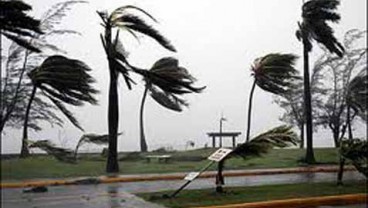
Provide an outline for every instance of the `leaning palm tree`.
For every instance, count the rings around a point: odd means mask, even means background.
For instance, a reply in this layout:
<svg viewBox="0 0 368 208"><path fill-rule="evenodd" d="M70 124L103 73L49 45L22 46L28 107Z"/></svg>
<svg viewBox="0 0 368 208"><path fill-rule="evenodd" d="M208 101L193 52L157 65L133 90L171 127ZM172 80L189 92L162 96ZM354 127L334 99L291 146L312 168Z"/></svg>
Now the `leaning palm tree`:
<svg viewBox="0 0 368 208"><path fill-rule="evenodd" d="M223 192L222 184L224 186L224 178L222 173L223 171L225 161L233 157L240 157L244 159L247 159L251 157L258 157L265 153L266 153L274 147L282 148L287 147L290 145L296 145L299 141L296 133L292 131L292 126L282 125L260 134L255 137L251 140L246 142L239 145L227 156L219 162L217 175L216 178L216 192Z"/></svg>
<svg viewBox="0 0 368 208"><path fill-rule="evenodd" d="M75 164L76 162L73 150L65 148L59 147L58 147L50 141L48 140L43 140L33 141L29 140L28 142L29 144L29 148L37 148L42 150L46 152L47 154L52 156L59 161L67 163L71 163Z"/></svg>
<svg viewBox="0 0 368 208"><path fill-rule="evenodd" d="M28 119L32 104L38 88L44 95L51 100L51 101L69 120L73 125L82 130L83 129L77 120L73 115L66 107L63 103L69 104L75 106L80 106L87 102L95 105L97 102L93 95L99 92L90 85L96 81L87 73L91 70L87 65L80 61L66 58L67 57L55 55L49 57L38 67L34 69L28 74L33 84L33 88L26 111L23 129L23 137L22 142L21 157L27 156L29 154L27 142L28 138Z"/></svg>
<svg viewBox="0 0 368 208"><path fill-rule="evenodd" d="M272 53L262 57L256 59L251 69L252 71L252 76L254 76L254 81L250 92L248 110L248 119L247 128L246 141L249 141L250 137L251 120L252 102L254 91L256 85L262 89L268 92L278 95L282 95L286 93L293 84L295 79L300 79L297 75L297 71L294 67L295 62L297 58L294 54L286 54Z"/></svg>
<svg viewBox="0 0 368 208"><path fill-rule="evenodd" d="M337 23L340 19L340 15L335 12L336 9L339 4L339 0L311 0L303 4L302 9L302 15L303 21L299 25L299 29L296 33L298 40L302 41L303 47L304 69L304 98L306 122L306 155L305 159L307 163L314 163L315 161L313 149L313 138L312 115L311 98L309 74L309 53L312 49L312 40L315 40L326 47L331 52L336 54L342 58L344 50L343 47L334 36L334 30L326 23L329 21Z"/></svg>
<svg viewBox="0 0 368 208"><path fill-rule="evenodd" d="M140 74L144 77L145 84L145 88L142 99L140 109L140 145L142 153L147 151L147 145L144 132L143 116L144 110L144 106L148 92L150 92L151 97L159 104L166 108L174 111L181 112L184 106L189 106L185 99L182 98L181 95L189 93L199 93L205 88L203 87L198 88L191 85L197 80L183 67L179 66L179 62L177 59L170 57L166 57L157 61L148 71L135 68L135 71Z"/></svg>
<svg viewBox="0 0 368 208"><path fill-rule="evenodd" d="M120 73L122 74L129 89L131 89L131 85L133 81L129 76L129 72L130 68L126 58L127 55L123 48L122 44L119 40L119 29L116 33L115 37L113 37L113 28L122 29L128 32L137 38L137 33L146 35L152 38L165 48L171 51L176 51L169 41L150 25L149 26L143 18L131 12L138 12L144 15L154 21L156 21L152 16L145 11L137 7L128 5L116 9L110 15L106 12L98 12L98 13L102 20L104 29L104 33L101 37L102 42L108 61L110 76L108 111L108 130L109 136L108 155L106 169L108 173L118 172L119 168L117 158L117 137L119 117L117 80Z"/></svg>

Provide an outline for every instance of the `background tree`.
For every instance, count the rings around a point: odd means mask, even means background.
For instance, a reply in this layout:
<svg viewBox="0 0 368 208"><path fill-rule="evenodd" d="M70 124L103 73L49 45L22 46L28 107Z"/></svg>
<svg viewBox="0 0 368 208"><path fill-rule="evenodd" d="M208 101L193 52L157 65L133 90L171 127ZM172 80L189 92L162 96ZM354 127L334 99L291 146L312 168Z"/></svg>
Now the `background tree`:
<svg viewBox="0 0 368 208"><path fill-rule="evenodd" d="M332 28L327 23L327 21L336 22L340 21L340 15L335 12L336 9L339 4L339 0L310 0L303 4L302 9L302 15L303 21L299 25L299 29L296 33L298 40L302 41L303 47L303 57L304 67L303 71L304 83L304 98L306 122L306 156L305 158L307 163L315 163L315 160L313 148L313 131L312 114L311 93L310 86L309 63L309 53L312 49L312 40L315 40L323 45L331 52L336 54L342 58L344 49L334 36Z"/></svg>
<svg viewBox="0 0 368 208"><path fill-rule="evenodd" d="M181 96L188 93L200 93L205 87L197 88L192 86L196 80L184 67L179 66L179 62L177 59L170 57L166 57L159 60L152 66L150 70L146 71L135 68L136 72L140 74L144 77L145 84L145 88L142 99L140 109L140 143L141 151L146 153L147 149L147 145L144 130L144 120L143 116L144 110L144 106L146 99L148 91L150 92L150 96L158 103L164 107L171 110L176 111L181 113L183 106L188 106L188 104Z"/></svg>
<svg viewBox="0 0 368 208"><path fill-rule="evenodd" d="M365 66L360 73L351 80L347 88L346 101L347 104L346 123L348 130L348 140L341 140L341 146L339 150L340 154L340 168L338 174L338 184L342 184L343 171L346 158L352 161L357 170L361 172L367 177L368 173L368 168L367 161L368 155L367 151L368 147L367 138L364 140L354 139L351 123L357 113L365 116L363 117L367 117L368 113L368 84L367 67ZM353 110L353 115L351 115L351 110Z"/></svg>
<svg viewBox="0 0 368 208"><path fill-rule="evenodd" d="M63 103L75 106L82 106L86 102L93 104L98 103L93 96L97 91L90 85L96 81L87 73L91 70L87 65L80 61L71 59L61 56L51 56L44 61L40 66L32 70L28 75L32 81L33 87L32 93L27 106L24 122L21 157L27 156L29 154L27 141L28 139L28 124L29 114L33 100L36 94L37 89L41 90L44 95L51 100L51 101L69 120L73 125L82 130L84 130L72 113L67 109Z"/></svg>
<svg viewBox="0 0 368 208"><path fill-rule="evenodd" d="M224 186L224 178L222 173L224 168L225 161L233 157L242 157L243 159L247 159L251 157L258 157L267 152L274 147L284 148L290 145L296 145L298 142L297 134L292 131L292 126L288 126L282 125L260 134L255 137L251 140L243 143L239 145L227 156L219 162L218 170L216 178L216 182L217 186L216 188L216 192L223 192L222 184Z"/></svg>
<svg viewBox="0 0 368 208"><path fill-rule="evenodd" d="M42 50L42 53L36 53L31 50L22 47L14 43L10 45L4 64L6 73L2 81L2 93L4 97L1 101L3 107L0 113L0 133L7 126L15 128L19 128L23 125L25 111L27 104L26 100L30 96L32 89L31 81L24 75L39 65L46 58L48 53L67 53L55 45L50 43L49 39L61 35L69 35L80 34L73 30L63 29L57 27L62 20L66 16L67 12L74 5L85 1L65 1L54 5L41 16L39 27L45 32L42 34L34 34L31 38L27 39L27 42ZM38 121L46 121L52 124L62 126L63 122L54 112L55 110L55 106L40 98L43 96L38 95L33 102L32 108L34 109L29 116L31 123L28 124L30 128L37 131L42 129Z"/></svg>
<svg viewBox="0 0 368 208"><path fill-rule="evenodd" d="M143 19L139 16L133 13L134 11L144 15L154 21L156 21L152 16L140 8L128 5L120 7L113 11L110 15L106 12L98 12L98 13L102 20L104 29L104 33L101 37L102 42L108 61L110 77L108 109L108 129L109 135L108 156L106 170L109 173L119 172L119 168L117 158L117 137L119 117L119 110L117 82L119 74L122 74L129 89L131 89L131 83L135 83L133 81L129 76L129 70L131 69L128 64L126 57L127 55L123 48L122 44L119 40L119 31L117 31L115 36L113 39L113 28L122 29L127 31L135 37L137 37L136 33L140 33L152 38L165 48L171 51L176 51L169 41Z"/></svg>
<svg viewBox="0 0 368 208"><path fill-rule="evenodd" d="M366 36L366 31L361 31L354 29L347 32L346 31L343 43L345 49L345 53L344 57L340 59L335 57L327 51L319 58L323 60L319 66L320 69L318 73L321 74L323 83L322 85L317 86L319 90L325 90L327 99L323 99L323 104L320 110L322 115L319 118L320 122L322 123L332 131L334 143L336 147L339 147L340 141L344 136L347 126L347 122L346 118L347 110L348 86L351 81L353 76L366 67L367 49L361 42ZM332 80L332 82L326 81L327 80Z"/></svg>
<svg viewBox="0 0 368 208"><path fill-rule="evenodd" d="M294 54L286 54L272 53L260 58L256 59L251 69L252 71L252 76L254 76L254 81L250 92L248 110L248 117L247 128L246 141L249 141L250 137L251 118L252 104L253 95L256 85L262 89L268 92L278 95L282 95L286 93L292 85L294 80L299 78L297 75L297 70L295 70L294 65L297 58Z"/></svg>

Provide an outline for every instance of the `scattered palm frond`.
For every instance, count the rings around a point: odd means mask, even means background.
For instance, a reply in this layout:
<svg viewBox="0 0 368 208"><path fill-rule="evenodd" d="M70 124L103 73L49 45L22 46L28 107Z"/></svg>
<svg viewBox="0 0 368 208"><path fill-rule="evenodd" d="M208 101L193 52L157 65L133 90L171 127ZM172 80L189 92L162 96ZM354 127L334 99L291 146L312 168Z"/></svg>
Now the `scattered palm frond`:
<svg viewBox="0 0 368 208"><path fill-rule="evenodd" d="M48 154L54 156L57 160L68 163L76 163L76 161L74 157L74 151L69 149L58 147L48 140L31 141L29 140L26 142L28 142L29 148L38 148L44 151Z"/></svg>
<svg viewBox="0 0 368 208"><path fill-rule="evenodd" d="M108 134L102 135L100 135L92 133L90 134L86 134L82 135L77 144L75 151L75 155L77 155L77 154L79 147L86 143L92 143L98 145L107 145L109 141L109 136ZM116 134L119 136L123 134L121 131L120 133Z"/></svg>
<svg viewBox="0 0 368 208"><path fill-rule="evenodd" d="M367 179L368 175L368 144L367 140L355 139L345 139L341 141L340 152L341 156L347 159L352 161L352 163L358 171L362 173Z"/></svg>
<svg viewBox="0 0 368 208"><path fill-rule="evenodd" d="M289 146L298 144L298 138L296 133L292 130L292 126L281 125L268 131L264 133L260 134L249 141L239 145L234 149L231 155L235 156L239 156L245 159L245 158L253 156L259 156L262 154L267 152L274 147L284 148Z"/></svg>

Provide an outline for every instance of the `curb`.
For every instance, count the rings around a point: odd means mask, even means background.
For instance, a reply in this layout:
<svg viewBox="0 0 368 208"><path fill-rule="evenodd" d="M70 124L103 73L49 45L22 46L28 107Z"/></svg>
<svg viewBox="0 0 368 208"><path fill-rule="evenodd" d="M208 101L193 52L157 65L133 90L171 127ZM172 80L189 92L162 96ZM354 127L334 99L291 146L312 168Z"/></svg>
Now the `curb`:
<svg viewBox="0 0 368 208"><path fill-rule="evenodd" d="M106 176L85 178L69 179L51 180L29 181L19 182L1 183L0 188L23 188L27 187L48 186L69 185L92 184L106 183L129 182L151 181L162 180L180 180L185 177L186 173L180 173L178 174L166 174L146 176L142 175L134 176ZM274 169L257 170L241 171L232 171L224 172L223 176L229 177L250 176L261 175L284 174L302 173L331 172L337 172L339 168L336 165L331 167L310 167L296 168ZM198 177L200 178L212 178L216 176L216 171L204 173ZM348 166L343 170L348 171L353 171L356 169L352 166Z"/></svg>
<svg viewBox="0 0 368 208"><path fill-rule="evenodd" d="M257 202L238 204L232 204L215 206L197 207L194 208L272 208L279 207L277 208L285 207L289 208L308 207L313 207L329 205L335 206L340 205L366 204L368 195L366 194L349 194L347 195L324 196L316 197L298 198L282 200L265 201L261 202Z"/></svg>

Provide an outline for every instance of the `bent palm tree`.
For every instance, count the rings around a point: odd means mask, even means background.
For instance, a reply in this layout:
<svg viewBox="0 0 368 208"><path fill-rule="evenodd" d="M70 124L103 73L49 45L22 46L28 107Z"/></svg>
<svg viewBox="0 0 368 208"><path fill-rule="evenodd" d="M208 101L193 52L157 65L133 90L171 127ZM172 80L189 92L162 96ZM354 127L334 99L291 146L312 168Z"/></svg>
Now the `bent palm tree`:
<svg viewBox="0 0 368 208"><path fill-rule="evenodd" d="M23 129L23 135L21 157L27 156L29 152L27 143L28 137L28 119L32 103L35 97L37 89L41 90L45 96L49 98L54 105L66 116L73 125L82 130L83 129L77 120L69 110L65 107L63 103L69 104L75 106L80 106L87 102L93 104L98 103L92 95L98 92L90 85L96 81L87 73L91 70L87 65L80 61L71 59L61 56L51 56L44 61L40 66L32 70L28 75L32 81L33 87L29 102L27 106Z"/></svg>
<svg viewBox="0 0 368 208"><path fill-rule="evenodd" d="M53 156L54 157L58 160L62 162L71 163L75 164L76 162L75 157L74 159L74 154L73 150L68 149L64 148L58 147L48 140L44 140L34 141L29 140L28 142L29 144L29 148L38 148L44 151L48 154Z"/></svg>
<svg viewBox="0 0 368 208"><path fill-rule="evenodd" d="M246 141L249 141L250 137L251 118L252 104L253 95L256 85L262 89L266 91L277 95L281 95L288 91L288 88L293 85L293 80L298 79L297 72L294 67L295 61L298 58L292 54L283 54L273 53L260 58L256 59L251 69L252 71L252 76L254 76L254 81L250 93L248 109L248 117L247 130Z"/></svg>
<svg viewBox="0 0 368 208"><path fill-rule="evenodd" d="M298 138L296 133L292 131L292 126L288 126L282 125L260 134L251 140L241 144L236 147L229 155L219 162L217 175L216 178L216 192L223 192L222 186L224 183L224 178L222 173L223 171L225 161L233 157L242 157L243 159L247 159L254 156L258 157L267 152L274 147L284 148L290 145L296 145L298 142Z"/></svg>
<svg viewBox="0 0 368 208"><path fill-rule="evenodd" d="M188 106L188 104L181 96L181 95L194 92L199 93L206 87L196 88L191 85L197 80L192 76L191 76L187 69L180 66L177 59L170 57L166 57L159 60L153 65L149 71L141 70L135 68L136 72L142 75L146 84L141 103L140 110L140 145L142 153L147 151L147 145L144 132L143 115L145 102L148 91L149 91L151 96L155 101L161 105L166 108L174 111L181 112L183 106Z"/></svg>
<svg viewBox="0 0 368 208"><path fill-rule="evenodd" d="M113 28L122 29L130 33L137 38L136 33L143 34L152 38L165 48L171 51L176 51L169 41L156 30L148 24L139 16L130 12L137 11L155 21L156 21L152 16L140 8L132 6L123 6L113 11L109 16L107 12L98 12L98 13L102 20L104 29L104 33L101 37L102 43L108 60L110 76L109 96L108 109L108 130L109 135L108 156L106 168L106 171L110 173L119 171L119 168L117 158L117 137L119 117L117 79L119 74L122 74L129 89L131 89L131 85L133 81L129 76L130 65L128 63L126 59L127 55L123 48L122 44L119 40L119 31L116 32L115 38L112 38Z"/></svg>
<svg viewBox="0 0 368 208"><path fill-rule="evenodd" d="M339 0L311 0L303 4L302 9L302 15L303 21L299 25L299 29L296 33L298 40L302 41L303 47L304 69L304 101L305 105L306 127L306 155L305 159L307 163L314 163L315 161L313 149L313 135L312 112L309 73L309 53L312 49L312 41L313 39L325 46L329 51L336 54L342 58L344 50L343 47L334 36L334 30L326 23L329 21L337 23L340 19L340 15L335 12L336 9L339 4Z"/></svg>

